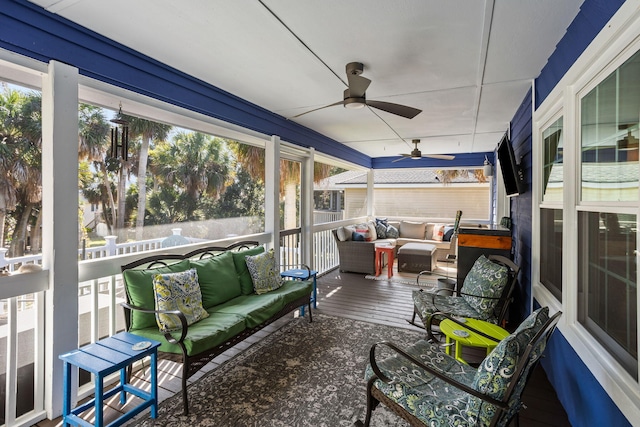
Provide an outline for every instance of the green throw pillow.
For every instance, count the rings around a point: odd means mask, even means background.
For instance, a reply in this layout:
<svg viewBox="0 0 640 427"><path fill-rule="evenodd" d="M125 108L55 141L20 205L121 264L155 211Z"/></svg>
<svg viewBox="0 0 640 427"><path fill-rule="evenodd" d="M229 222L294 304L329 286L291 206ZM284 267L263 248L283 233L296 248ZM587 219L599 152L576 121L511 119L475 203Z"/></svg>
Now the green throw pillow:
<svg viewBox="0 0 640 427"><path fill-rule="evenodd" d="M206 309L230 300L242 294L240 283L235 267L233 257L231 252L224 252L222 254L199 260L191 260L189 265L197 270L198 278L202 295L202 305Z"/></svg>
<svg viewBox="0 0 640 427"><path fill-rule="evenodd" d="M188 326L210 315L202 307L202 298L196 269L193 268L183 272L174 273L156 274L153 279L154 291L156 302L156 306L158 310L179 310L186 316ZM174 330L181 329L182 325L178 317L173 315L168 314L156 313L156 319L161 331L166 332Z"/></svg>
<svg viewBox="0 0 640 427"><path fill-rule="evenodd" d="M268 251L268 252L252 256L246 257L246 263L251 276L256 294L262 294L279 288L282 284L283 280L280 274L273 249Z"/></svg>
<svg viewBox="0 0 640 427"><path fill-rule="evenodd" d="M238 252L232 252L234 262L237 275L240 282L241 290L243 295L249 295L254 293L253 282L251 276L247 267L245 258L252 255L256 255L264 252L265 250L263 246L258 246L258 247Z"/></svg>
<svg viewBox="0 0 640 427"><path fill-rule="evenodd" d="M465 278L461 291L462 296L468 304L476 310L482 319L488 319L492 317L496 306L501 296L509 278L509 272L507 267L491 261L483 255L480 255ZM476 295L479 297L469 296L471 295Z"/></svg>
<svg viewBox="0 0 640 427"><path fill-rule="evenodd" d="M167 266L149 269L132 269L123 271L123 278L126 284L126 290L130 303L135 306L150 310L155 310L155 300L153 286L153 278L156 274L186 271L189 267L189 260L184 260ZM156 319L154 313L144 313L136 311L132 311L131 316L131 330L143 329L157 325Z"/></svg>

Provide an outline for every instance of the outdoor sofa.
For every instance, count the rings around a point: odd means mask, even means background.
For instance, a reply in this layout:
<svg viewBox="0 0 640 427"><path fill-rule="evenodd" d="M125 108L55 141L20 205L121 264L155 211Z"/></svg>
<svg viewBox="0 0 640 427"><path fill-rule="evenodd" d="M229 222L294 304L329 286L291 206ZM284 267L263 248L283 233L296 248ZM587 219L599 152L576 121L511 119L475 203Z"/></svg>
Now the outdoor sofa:
<svg viewBox="0 0 640 427"><path fill-rule="evenodd" d="M184 254L153 255L122 266L123 277L126 291L126 302L122 304L125 311L125 324L128 332L161 342L159 357L182 363L182 390L184 413L188 415L187 379L218 355L271 323L301 306L308 306L309 321L312 321L311 305L312 281L290 280L283 281L276 265L270 261L269 254L275 262L275 258L256 242L240 242L228 247L207 247ZM180 279L185 285L181 287L192 293L186 298L177 298L177 310L157 309L164 307L171 298L165 289ZM197 278L196 283L189 278L194 274ZM202 300L198 304L198 294Z"/></svg>
<svg viewBox="0 0 640 427"><path fill-rule="evenodd" d="M385 233L380 233L381 228L380 221L373 220L365 224L341 227L331 230L338 248L340 263L339 268L341 272L365 273L371 275L375 274L375 244L387 243L394 244L397 248L408 243L422 243L434 245L437 250L437 257L444 260L448 254L455 254L456 248L456 237L453 231L453 224L413 221L386 221ZM359 234L365 234L364 240L354 240L354 234L357 239ZM359 231L368 228L368 235Z"/></svg>

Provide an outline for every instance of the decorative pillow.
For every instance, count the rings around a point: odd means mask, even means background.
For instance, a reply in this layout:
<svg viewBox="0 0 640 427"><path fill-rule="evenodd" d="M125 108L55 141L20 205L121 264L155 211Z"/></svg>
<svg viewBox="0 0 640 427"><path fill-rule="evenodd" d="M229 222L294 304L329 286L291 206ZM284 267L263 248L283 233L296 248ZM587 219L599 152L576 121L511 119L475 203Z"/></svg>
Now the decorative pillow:
<svg viewBox="0 0 640 427"><path fill-rule="evenodd" d="M196 269L192 268L183 272L173 273L156 274L153 278L153 285L156 303L157 310L179 310L186 316L188 326L210 315L202 307L202 297ZM167 314L156 314L157 323L161 331L166 332L182 328L179 320L176 316Z"/></svg>
<svg viewBox="0 0 640 427"><path fill-rule="evenodd" d="M492 317L495 308L504 289L508 280L509 272L507 267L493 262L488 259L484 255L480 255L465 278L461 291L462 298L472 307L478 312L482 319L488 319Z"/></svg>
<svg viewBox="0 0 640 427"><path fill-rule="evenodd" d="M386 230L386 237L395 239L399 238L399 232L397 228L391 225L389 225Z"/></svg>
<svg viewBox="0 0 640 427"><path fill-rule="evenodd" d="M336 230L336 234L338 238L338 240L343 242L349 240L351 240L352 232L345 227L340 227Z"/></svg>
<svg viewBox="0 0 640 427"><path fill-rule="evenodd" d="M389 225L388 222L388 218L376 218L375 220L376 224L381 224L385 226L385 227Z"/></svg>
<svg viewBox="0 0 640 427"><path fill-rule="evenodd" d="M262 254L246 257L246 263L248 268L254 285L255 294L262 294L279 288L282 284L283 280L279 272L278 266L276 262L275 254L273 249L270 250Z"/></svg>
<svg viewBox="0 0 640 427"><path fill-rule="evenodd" d="M377 235L375 221L371 221L367 223L369 231L369 236L370 234L371 241L373 241L377 240L378 236Z"/></svg>
<svg viewBox="0 0 640 427"><path fill-rule="evenodd" d="M364 239L364 241L371 241L372 239L369 228L368 224L358 224L360 225L356 225L356 229L354 234L353 235L353 240L360 240L355 238L356 234L361 234Z"/></svg>
<svg viewBox="0 0 640 427"><path fill-rule="evenodd" d="M407 221L402 221L400 225L400 236L404 238L408 238L419 239L423 240L425 237L426 224L422 223Z"/></svg>
<svg viewBox="0 0 640 427"><path fill-rule="evenodd" d="M381 222L376 222L375 228L376 232L377 238L382 239L386 238L387 236L387 225L386 225Z"/></svg>
<svg viewBox="0 0 640 427"><path fill-rule="evenodd" d="M444 229L445 225L443 224L435 224L433 228L432 236L432 240L439 241L443 241L444 235Z"/></svg>
<svg viewBox="0 0 640 427"><path fill-rule="evenodd" d="M444 230L443 241L451 241L451 237L453 236L454 228L455 227L449 226L445 226Z"/></svg>
<svg viewBox="0 0 640 427"><path fill-rule="evenodd" d="M365 233L357 232L353 232L352 236L352 240L355 241L366 241L366 238ZM368 231L366 234L368 235Z"/></svg>

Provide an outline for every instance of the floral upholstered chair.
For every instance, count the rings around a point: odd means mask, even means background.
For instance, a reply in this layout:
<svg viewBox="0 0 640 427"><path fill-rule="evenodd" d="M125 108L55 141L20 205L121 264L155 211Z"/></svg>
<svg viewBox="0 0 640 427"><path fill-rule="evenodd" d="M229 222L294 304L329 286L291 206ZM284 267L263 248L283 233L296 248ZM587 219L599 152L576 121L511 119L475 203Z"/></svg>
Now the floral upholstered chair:
<svg viewBox="0 0 640 427"><path fill-rule="evenodd" d="M367 410L365 422L357 421L356 426L369 426L373 411L381 402L413 426L443 427L484 426L507 426L522 407L521 396L531 372L542 354L560 316L560 311L550 318L546 307L535 311L519 326L517 330L502 341L484 360L477 369L471 367L444 353L440 347L423 340L405 349L401 349L391 343L385 342L375 344L370 351L370 363L364 372L367 383ZM377 351L379 347L386 358L379 361Z"/></svg>
<svg viewBox="0 0 640 427"><path fill-rule="evenodd" d="M465 279L458 296L439 295L437 291L414 290L412 294L414 305L413 317L410 323L415 324L416 315L420 318L430 337L434 339L431 325L436 321L434 314L441 313L454 316L478 319L498 324L503 321L512 298L512 294L517 278L519 267L506 257L495 255L487 257L481 255L475 262Z"/></svg>

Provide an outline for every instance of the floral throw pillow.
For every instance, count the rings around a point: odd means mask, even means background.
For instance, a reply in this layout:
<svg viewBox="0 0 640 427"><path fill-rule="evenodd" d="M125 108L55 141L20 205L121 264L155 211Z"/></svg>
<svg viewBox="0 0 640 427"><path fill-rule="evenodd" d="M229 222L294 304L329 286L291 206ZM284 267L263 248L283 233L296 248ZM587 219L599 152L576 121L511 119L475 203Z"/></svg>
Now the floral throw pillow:
<svg viewBox="0 0 640 427"><path fill-rule="evenodd" d="M262 294L279 288L282 284L283 280L280 274L273 249L266 252L253 256L246 256L246 263L254 285L254 290L256 294Z"/></svg>
<svg viewBox="0 0 640 427"><path fill-rule="evenodd" d="M470 306L474 308L483 319L488 319L492 317L495 308L509 279L509 270L504 266L493 262L483 255L480 255L465 278L461 291L462 296Z"/></svg>
<svg viewBox="0 0 640 427"><path fill-rule="evenodd" d="M209 316L202 306L202 296L200 288L196 269L190 269L185 271L174 273L156 274L153 278L153 285L157 310L180 310L185 316L189 325ZM179 318L173 315L167 314L156 314L156 320L161 331L165 332L180 329L181 325Z"/></svg>

